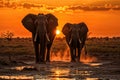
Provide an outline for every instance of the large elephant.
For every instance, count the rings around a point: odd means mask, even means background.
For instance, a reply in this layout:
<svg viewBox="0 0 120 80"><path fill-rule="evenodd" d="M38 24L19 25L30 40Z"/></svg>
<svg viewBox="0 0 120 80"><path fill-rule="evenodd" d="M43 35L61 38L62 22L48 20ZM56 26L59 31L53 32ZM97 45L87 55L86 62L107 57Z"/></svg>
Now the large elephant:
<svg viewBox="0 0 120 80"><path fill-rule="evenodd" d="M71 62L75 62L77 60L75 58L77 57L78 62L80 60L80 56L82 48L84 47L87 36L88 29L86 24L83 22L80 23L76 24L66 23L63 27L62 31L65 36L66 40L67 43L70 49L71 57ZM78 53L77 55L76 48L78 52Z"/></svg>
<svg viewBox="0 0 120 80"><path fill-rule="evenodd" d="M47 15L43 14L39 14L37 15L33 14L29 14L27 15L22 19L22 23L25 28L32 33L32 38L35 51L36 61L36 63L42 63L40 62L50 61L50 49L51 47L56 34L55 32L56 30L57 25L58 27L58 20L54 15L50 14L45 14ZM46 52L46 48L47 50L47 55Z"/></svg>

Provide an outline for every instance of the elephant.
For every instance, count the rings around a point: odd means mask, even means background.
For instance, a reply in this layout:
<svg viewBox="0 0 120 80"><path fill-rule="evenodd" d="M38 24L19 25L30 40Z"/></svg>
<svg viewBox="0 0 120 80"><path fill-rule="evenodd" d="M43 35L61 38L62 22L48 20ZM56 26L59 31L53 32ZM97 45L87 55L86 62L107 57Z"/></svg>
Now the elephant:
<svg viewBox="0 0 120 80"><path fill-rule="evenodd" d="M38 15L34 14L30 14L32 13L28 14L22 19L22 23L25 28L32 33L32 39L34 47L35 53L35 58L36 56L35 61L37 63L45 63L46 61L50 62L50 50L54 39L56 34L55 31L56 33L56 29L58 25L58 20L54 15L50 13L46 14L40 13ZM46 51L47 49L47 53Z"/></svg>
<svg viewBox="0 0 120 80"><path fill-rule="evenodd" d="M67 23L63 26L62 31L65 36L66 41L70 49L71 58L71 62L75 62L76 60L79 61L80 61L80 56L82 48L85 46L85 42L87 38L88 29L87 25L83 22L79 22L81 23L75 24ZM85 52L87 55L87 52L85 49L86 52ZM78 55L77 53L78 51Z"/></svg>

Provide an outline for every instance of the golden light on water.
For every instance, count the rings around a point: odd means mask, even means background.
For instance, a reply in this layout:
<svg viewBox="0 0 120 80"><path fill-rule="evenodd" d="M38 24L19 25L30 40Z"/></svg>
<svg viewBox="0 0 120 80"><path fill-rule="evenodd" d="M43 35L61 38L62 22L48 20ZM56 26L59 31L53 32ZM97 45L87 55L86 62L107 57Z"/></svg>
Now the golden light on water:
<svg viewBox="0 0 120 80"><path fill-rule="evenodd" d="M59 35L60 34L60 30L56 30L56 34Z"/></svg>

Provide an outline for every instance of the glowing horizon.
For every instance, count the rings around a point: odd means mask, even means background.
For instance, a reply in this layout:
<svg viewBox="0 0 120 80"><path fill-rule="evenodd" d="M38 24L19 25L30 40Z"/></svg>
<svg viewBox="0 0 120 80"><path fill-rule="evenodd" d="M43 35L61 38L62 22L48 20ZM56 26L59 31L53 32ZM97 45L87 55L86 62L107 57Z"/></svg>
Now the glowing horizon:
<svg viewBox="0 0 120 80"><path fill-rule="evenodd" d="M36 0L35 1L31 0L27 1L28 0L13 0L8 3L7 5L7 1L0 2L0 15L1 19L0 26L0 33L7 31L9 31L13 32L16 37L31 37L31 33L23 27L22 23L21 22L22 18L29 13L37 14L40 13L45 13L43 14L51 13L55 15L58 19L58 21L59 25L58 25L57 29L61 31L64 24L68 22L72 23L76 23L85 22L87 25L89 29L90 37L106 37L104 36L113 37L119 37L120 35L119 31L120 27L119 20L120 22L120 5L119 7L120 1L118 0L112 1L114 0L109 0L105 2L104 0L83 0L75 0L77 1L72 0L68 1L69 0L64 0L63 4L61 0L53 0L52 3L50 1L46 0L45 1L39 0L40 1ZM57 37L63 37L62 31ZM101 5L100 5L101 3L105 3ZM60 2L60 4L57 3ZM90 6L91 5L93 6Z"/></svg>

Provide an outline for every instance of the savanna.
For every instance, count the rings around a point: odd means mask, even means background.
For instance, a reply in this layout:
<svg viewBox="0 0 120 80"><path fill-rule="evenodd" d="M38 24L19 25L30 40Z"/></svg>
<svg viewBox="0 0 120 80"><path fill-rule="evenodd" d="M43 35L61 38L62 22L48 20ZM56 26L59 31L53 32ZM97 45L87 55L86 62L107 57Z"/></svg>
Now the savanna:
<svg viewBox="0 0 120 80"><path fill-rule="evenodd" d="M119 25L120 19L120 0L51 0L53 1L47 0L1 0L0 3L0 80L119 80L120 78L120 38L120 23ZM63 29L66 24L71 25L72 29L68 26L69 30L67 31ZM81 34L86 33L79 37L77 31L83 32ZM26 20L26 17L29 13L30 17L28 16ZM44 44L43 47L40 47L41 44ZM41 40L41 36L45 36L43 37L41 42ZM82 25L82 29L76 27L81 27ZM79 49L81 47L81 43L83 48ZM68 36L72 32L74 33ZM41 57L39 54L40 51Z"/></svg>

